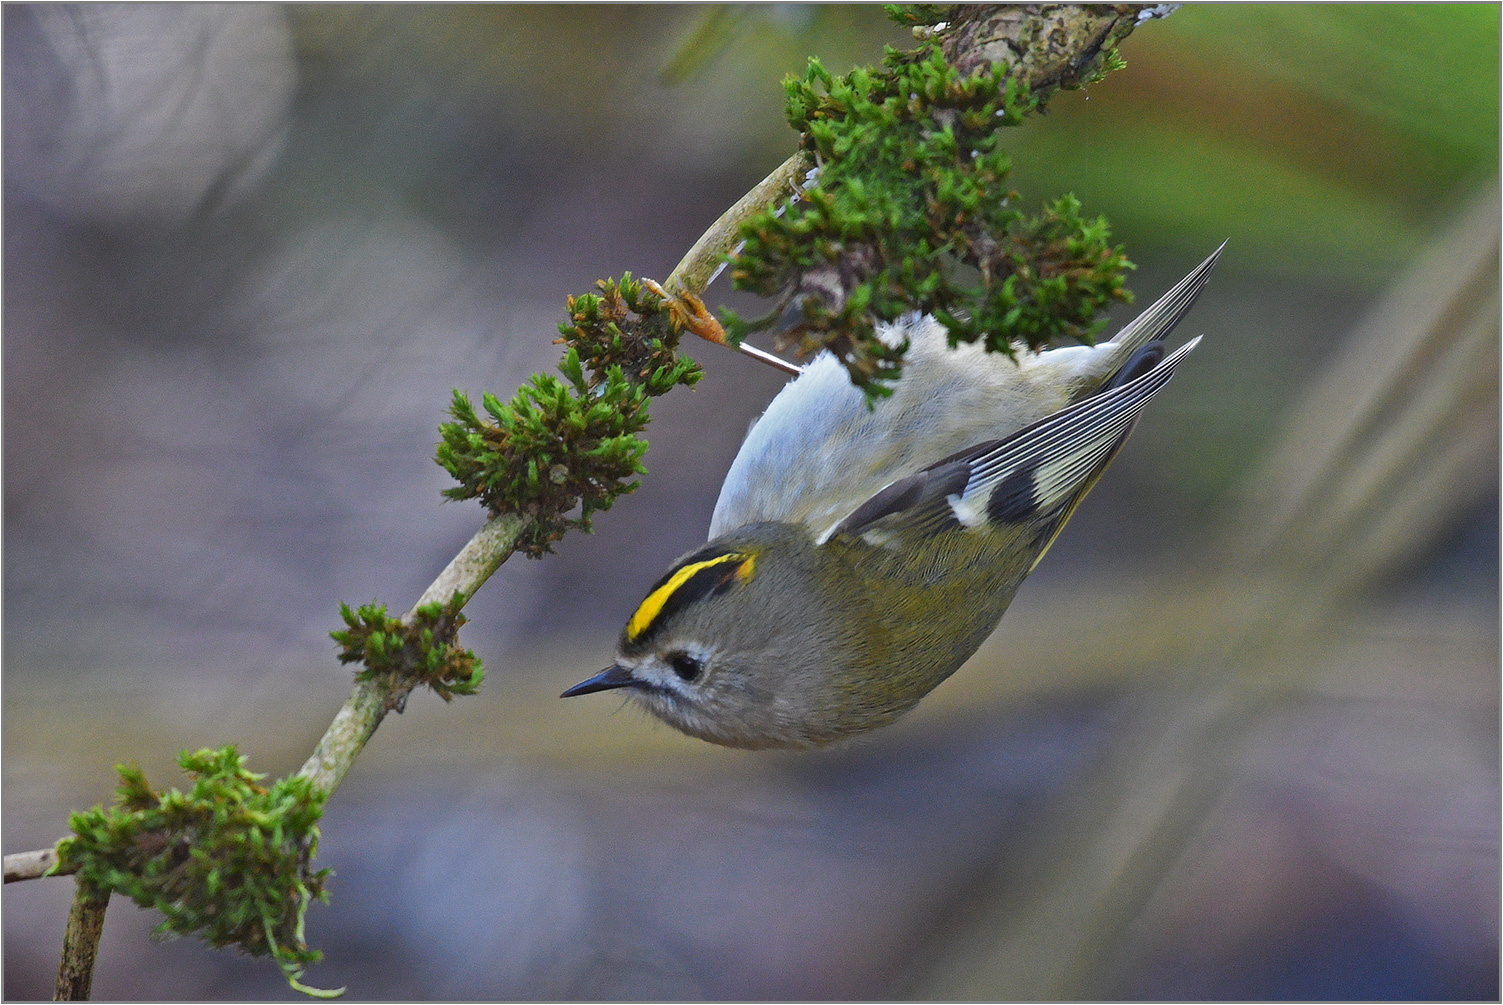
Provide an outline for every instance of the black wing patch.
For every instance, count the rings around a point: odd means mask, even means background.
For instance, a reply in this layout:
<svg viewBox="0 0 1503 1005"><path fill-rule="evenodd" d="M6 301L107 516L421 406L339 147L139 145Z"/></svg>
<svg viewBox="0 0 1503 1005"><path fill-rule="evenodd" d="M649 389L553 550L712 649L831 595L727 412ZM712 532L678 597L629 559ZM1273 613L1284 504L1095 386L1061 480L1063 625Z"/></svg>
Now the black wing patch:
<svg viewBox="0 0 1503 1005"><path fill-rule="evenodd" d="M1116 389L1149 372L1157 366L1164 356L1165 348L1162 341L1156 340L1148 343L1134 353L1122 367L1108 379L1096 393L1102 393Z"/></svg>
<svg viewBox="0 0 1503 1005"><path fill-rule="evenodd" d="M987 515L990 522L995 523L1021 522L1038 512L1038 493L1034 475L1038 464L1034 462L1022 464L1011 471L993 488L987 503Z"/></svg>
<svg viewBox="0 0 1503 1005"><path fill-rule="evenodd" d="M1197 337L1166 357L1162 342L1194 304L1225 248L1224 244L1112 338L1138 350L1093 396L1042 419L1006 438L976 444L882 489L827 534L862 534L880 520L887 526L933 532L949 527L1042 520L1050 543L1128 437L1144 404L1167 382L1178 362L1200 342Z"/></svg>

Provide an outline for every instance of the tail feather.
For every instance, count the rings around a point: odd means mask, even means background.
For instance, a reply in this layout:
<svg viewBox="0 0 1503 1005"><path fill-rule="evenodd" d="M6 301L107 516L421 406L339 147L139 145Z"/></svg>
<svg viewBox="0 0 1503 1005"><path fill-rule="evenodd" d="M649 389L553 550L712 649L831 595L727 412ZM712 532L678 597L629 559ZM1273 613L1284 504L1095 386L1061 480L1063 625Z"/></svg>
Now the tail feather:
<svg viewBox="0 0 1503 1005"><path fill-rule="evenodd" d="M1156 339L1165 339L1191 306L1206 283L1227 243L1223 242L1212 254L1171 289L1117 333L1110 341L1123 344L1131 350Z"/></svg>

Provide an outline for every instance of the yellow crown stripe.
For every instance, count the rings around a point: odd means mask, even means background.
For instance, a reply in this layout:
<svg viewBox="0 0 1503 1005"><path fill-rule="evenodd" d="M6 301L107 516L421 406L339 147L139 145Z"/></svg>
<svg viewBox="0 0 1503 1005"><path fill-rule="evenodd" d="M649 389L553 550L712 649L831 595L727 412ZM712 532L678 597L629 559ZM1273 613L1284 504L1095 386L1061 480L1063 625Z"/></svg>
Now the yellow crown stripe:
<svg viewBox="0 0 1503 1005"><path fill-rule="evenodd" d="M730 553L702 561L689 563L676 570L665 582L646 597L627 624L626 635L628 640L635 640L652 625L674 593L696 574L704 569L728 562L745 562L747 567L737 571L742 580L749 577L752 565L746 555Z"/></svg>

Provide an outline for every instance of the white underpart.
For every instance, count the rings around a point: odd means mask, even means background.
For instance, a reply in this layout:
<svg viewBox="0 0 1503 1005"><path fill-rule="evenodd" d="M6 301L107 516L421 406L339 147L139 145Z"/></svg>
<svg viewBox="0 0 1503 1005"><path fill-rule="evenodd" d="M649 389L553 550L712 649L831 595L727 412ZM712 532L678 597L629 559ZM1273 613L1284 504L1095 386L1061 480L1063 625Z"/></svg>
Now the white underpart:
<svg viewBox="0 0 1503 1005"><path fill-rule="evenodd" d="M1004 437L1068 404L1079 386L1095 386L1124 362L1129 349L1118 343L1066 347L1041 353L1019 352L1017 361L970 344L950 350L943 326L929 317L905 319L911 343L903 376L890 396L868 409L863 393L852 385L844 368L828 352L819 354L798 378L788 383L749 432L725 480L710 523L710 539L751 522L770 521L804 523L819 540L855 508L886 485L979 442ZM984 500L974 501L979 510L956 515L969 526L984 519ZM878 330L888 342L898 339L893 327Z"/></svg>

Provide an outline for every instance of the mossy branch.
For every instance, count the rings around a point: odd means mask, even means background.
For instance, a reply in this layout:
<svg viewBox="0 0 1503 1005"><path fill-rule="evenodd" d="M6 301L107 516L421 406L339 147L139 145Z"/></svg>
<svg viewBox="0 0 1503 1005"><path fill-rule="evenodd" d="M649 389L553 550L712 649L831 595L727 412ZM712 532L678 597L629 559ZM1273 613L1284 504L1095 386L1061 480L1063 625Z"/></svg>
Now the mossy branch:
<svg viewBox="0 0 1503 1005"><path fill-rule="evenodd" d="M326 899L323 884L330 871L311 868L319 837L317 824L325 797L308 779L293 775L264 788L233 747L180 754L179 765L195 779L191 791L152 790L138 766L118 765L120 780L115 806L74 813L69 820L73 836L58 843L59 871L75 871L79 890L75 910L86 913L91 901L100 915L111 890L164 914L156 934L197 934L215 948L233 945L252 955L272 955L293 987L312 994L325 994L298 983L303 967L321 957L304 942L303 921L309 902ZM74 985L85 984L86 975L69 978Z"/></svg>
<svg viewBox="0 0 1503 1005"><path fill-rule="evenodd" d="M995 68L1035 97L1041 106L1059 89L1075 89L1092 83L1123 64L1115 48L1141 21L1169 12L1176 5L1110 4L947 5L943 4L888 5L889 17L913 27L916 36L927 43L937 41L947 62L966 77L983 68ZM741 242L743 224L785 204L817 164L812 150L802 146L726 212L700 237L662 285L672 294L701 295Z"/></svg>
<svg viewBox="0 0 1503 1005"><path fill-rule="evenodd" d="M417 607L408 618L389 618L384 605L370 604L355 610L341 604L341 615L348 628L331 632L331 637L343 647L338 657L340 663L362 662L365 668L357 672L356 681L408 681L411 687L427 686L447 702L457 695L475 694L484 676L480 660L469 650L462 649L454 642L458 629L467 621L460 611L466 598L462 592L454 594L446 603L434 602Z"/></svg>
<svg viewBox="0 0 1503 1005"><path fill-rule="evenodd" d="M589 530L591 513L609 508L616 498L635 489L648 443L638 436L649 420L648 400L679 385L693 386L703 374L696 362L676 354L681 327L665 300L629 275L597 283L600 293L568 298L569 322L560 325L561 341L568 346L559 368L564 379L545 374L536 375L506 404L489 393L481 401L488 418L482 419L464 394L455 390L451 411L453 421L442 424L437 460L460 484L443 492L451 500L477 498L496 516L511 514L524 520L513 547L538 558L570 527Z"/></svg>
<svg viewBox="0 0 1503 1005"><path fill-rule="evenodd" d="M411 691L425 686L446 700L475 693L484 677L479 658L457 644L463 605L514 549L541 555L569 526L588 527L589 515L635 487L646 443L635 435L647 424L649 398L700 378L698 365L674 354L679 332L665 303L630 277L599 283L600 292L569 300L570 322L560 327L568 347L560 367L564 380L539 375L506 406L487 394L484 407L494 422L483 421L457 392L453 422L443 425L438 460L462 482L449 498L480 497L494 515L405 615L392 618L382 604L340 608L344 627L331 633L343 663L361 663L352 692L302 770L263 789L232 748L182 755L181 764L198 779L190 792L153 793L138 769L122 766L117 805L72 816L73 836L59 843L51 873L77 872L81 891L116 891L164 913L161 932L196 933L216 947L234 944L247 953L274 956L292 986L311 995L327 994L300 983L302 968L320 957L302 940L306 906L324 898L325 871L312 871L320 812L388 711L402 709ZM70 938L69 987L87 987L87 978L71 960L93 959ZM24 862L6 872L22 879Z"/></svg>
<svg viewBox="0 0 1503 1005"><path fill-rule="evenodd" d="M325 792L334 791L387 712L402 709L412 689L426 684L445 697L472 692L479 682L479 661L455 644L454 635L463 620L460 609L514 551L541 556L569 527L589 528L591 513L609 508L616 497L635 488L646 443L637 436L648 421L648 399L681 384L693 385L702 373L693 361L675 354L679 334L665 302L629 275L596 284L600 292L571 298L559 341L568 344L560 369L564 379L538 374L506 405L489 393L481 399L487 418L482 418L462 393L455 391L451 422L443 423L436 459L460 484L443 494L450 499L476 498L489 508L493 518L471 539L405 615L392 620L378 604L354 612L342 607L346 627L331 634L344 647L340 660L364 662L352 693L299 773Z"/></svg>
<svg viewBox="0 0 1503 1005"><path fill-rule="evenodd" d="M888 51L882 66L835 77L812 59L805 76L786 81L788 122L801 133L801 146L818 166L817 178L790 204L747 215L738 226L743 245L730 262L735 286L778 300L770 313L748 322L724 310L724 326L733 341L758 330L775 329L779 344L807 355L824 349L835 355L870 398L885 395L900 372L907 345L878 337L877 325L920 310L945 324L952 344L979 341L989 350L1012 354L1017 346L1039 349L1065 337L1089 342L1099 329L1098 314L1109 301L1127 299L1123 274L1132 266L1111 242L1106 222L1081 218L1078 203L1068 194L1031 216L1005 184L1012 164L1002 144L1006 129L1042 108L1059 87L1080 86L1122 64L1112 46L1136 23L1137 7L1077 14L1077 8L1058 5L999 12L986 8L892 10L897 20L924 23L924 46L913 52ZM1078 51L1067 47L1072 29L1090 40Z"/></svg>

